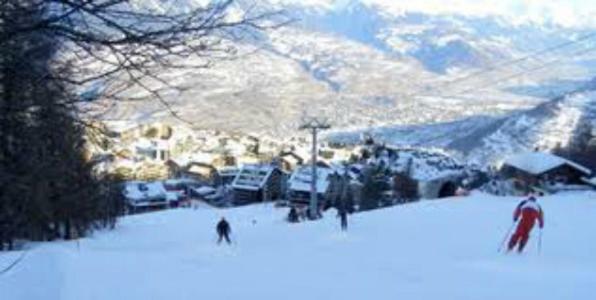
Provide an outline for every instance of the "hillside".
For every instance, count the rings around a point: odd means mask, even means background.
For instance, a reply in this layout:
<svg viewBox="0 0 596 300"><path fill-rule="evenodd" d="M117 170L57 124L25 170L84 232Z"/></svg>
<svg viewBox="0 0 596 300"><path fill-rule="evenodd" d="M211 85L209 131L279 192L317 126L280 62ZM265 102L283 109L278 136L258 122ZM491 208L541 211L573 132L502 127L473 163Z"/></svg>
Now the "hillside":
<svg viewBox="0 0 596 300"><path fill-rule="evenodd" d="M560 147L565 147L576 142L581 133L582 128L589 127L596 128L596 93L591 85L575 92L564 95L538 105L531 109L517 111L501 117L477 116L451 122L412 126L394 126L333 133L329 135L329 139L346 142L355 142L362 133L366 132L378 139L392 144L437 147L448 149L471 162L484 163L492 163L497 162L508 156L516 153L535 149L550 150Z"/></svg>
<svg viewBox="0 0 596 300"><path fill-rule="evenodd" d="M303 113L327 116L338 129L360 128L364 126L410 125L434 122L452 122L465 117L481 115L497 116L516 110L530 108L551 96L574 90L591 75L596 57L589 49L595 45L594 39L580 39L591 32L589 27L570 28L547 22L519 24L507 18L496 16L473 16L450 13L432 14L414 11L396 12L366 0L353 1L327 1L317 6L309 1L263 1L263 7L285 10L298 21L278 30L268 32L234 45L238 49L239 59L216 61L210 69L169 72L161 74L185 89L182 93L172 91L164 95L181 117L200 128L231 130L282 137L295 133ZM137 103L125 102L110 106L101 118L140 121L173 119L159 102L150 100ZM512 59L518 59L547 48L575 41L579 42L499 69L495 67ZM169 9L172 2L181 7L205 1L151 1L142 3L164 10ZM250 1L238 1L236 9L241 11L250 7ZM528 72L544 64L551 64L537 72ZM131 91L130 96L141 96L143 91Z"/></svg>
<svg viewBox="0 0 596 300"><path fill-rule="evenodd" d="M283 221L287 209L276 209L268 205L257 205L227 210L199 209L182 209L125 217L113 232L98 232L92 237L76 242L56 242L33 245L21 263L0 278L0 289L4 300L53 299L305 299L534 299L551 300L567 299L582 300L593 299L596 280L596 242L592 239L596 209L595 195L592 191L545 197L541 202L546 214L541 253L537 253L537 229L531 239L526 254L497 254L497 249L511 223L511 213L519 199L474 194L467 198L452 198L442 201L427 201L351 216L348 233L341 233L334 213L327 213L322 221L296 224L289 224ZM228 218L232 225L233 247L215 245L214 225L221 216ZM0 253L0 266L4 266L18 256L19 252Z"/></svg>

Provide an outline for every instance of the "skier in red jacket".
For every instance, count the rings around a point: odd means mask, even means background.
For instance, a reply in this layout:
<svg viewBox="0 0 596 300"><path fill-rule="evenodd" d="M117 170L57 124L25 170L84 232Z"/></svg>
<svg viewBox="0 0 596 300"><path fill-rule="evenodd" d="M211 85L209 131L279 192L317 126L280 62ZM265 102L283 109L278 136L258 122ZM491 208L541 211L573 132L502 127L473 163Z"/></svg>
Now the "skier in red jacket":
<svg viewBox="0 0 596 300"><path fill-rule="evenodd" d="M521 215L521 219L514 234L510 238L508 246L508 250L510 251L518 244L518 252L522 252L528 241L530 232L534 226L537 219L540 228L543 229L544 223L543 212L535 197L531 196L526 200L522 201L517 207L514 212L514 222L517 222Z"/></svg>

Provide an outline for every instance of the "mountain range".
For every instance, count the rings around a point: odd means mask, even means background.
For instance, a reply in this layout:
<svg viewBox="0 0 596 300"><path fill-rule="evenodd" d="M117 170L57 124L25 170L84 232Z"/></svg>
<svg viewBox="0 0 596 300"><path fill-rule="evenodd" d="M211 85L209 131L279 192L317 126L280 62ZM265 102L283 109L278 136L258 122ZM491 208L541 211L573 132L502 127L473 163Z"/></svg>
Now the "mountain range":
<svg viewBox="0 0 596 300"><path fill-rule="evenodd" d="M492 160L502 149L495 146L505 143L510 150L539 146L550 147L566 139L565 132L556 126L573 126L593 113L593 93L586 90L596 69L596 36L589 27L567 27L553 23L515 22L503 16L494 15L474 16L450 13L433 14L419 11L394 11L365 0L323 2L324 6L292 1L258 2L272 9L282 9L297 21L286 26L237 43L238 55L237 59L217 61L210 69L167 71L163 75L185 89L166 94L166 98L181 117L197 128L230 130L280 138L296 134L304 115L324 117L334 126L329 136L345 140L353 139L355 133L374 132L394 143L446 147L477 160ZM103 118L144 122L151 120L175 120L158 101L126 102L111 106ZM142 3L159 8L170 1L148 1ZM249 6L248 2L238 1L235 8L241 11ZM202 1L187 0L186 5L196 5ZM144 91L135 91L134 96L142 95Z"/></svg>

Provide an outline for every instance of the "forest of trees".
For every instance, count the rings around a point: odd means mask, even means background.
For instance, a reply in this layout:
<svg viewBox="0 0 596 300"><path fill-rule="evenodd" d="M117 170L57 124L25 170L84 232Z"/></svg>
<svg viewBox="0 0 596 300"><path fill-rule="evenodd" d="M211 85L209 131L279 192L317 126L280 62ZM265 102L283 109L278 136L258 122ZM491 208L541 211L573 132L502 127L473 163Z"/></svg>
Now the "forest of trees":
<svg viewBox="0 0 596 300"><path fill-rule="evenodd" d="M83 236L94 229L114 226L118 215L122 214L123 204L116 183L117 179L93 174L93 162L85 159L85 148L92 131L101 135L101 129L92 127L84 103L96 99L111 101L127 101L143 99L126 99L126 90L143 89L175 117L176 113L161 97L161 91L172 86L158 75L165 69L190 67L197 68L209 67L213 59L234 56L234 43L261 30L274 28L287 22L281 13L253 9L242 17L228 18L229 12L236 3L232 1L214 1L208 6L177 10L174 8L160 11L144 7L137 2L124 0L0 0L0 250L13 249L15 240L38 240L69 239ZM80 92L90 85L99 83L102 87L101 93L91 96ZM200 64L191 65L181 64L188 57L201 57Z"/></svg>
<svg viewBox="0 0 596 300"><path fill-rule="evenodd" d="M596 127L590 122L593 120L584 120L575 130L575 132L572 143L564 147L557 147L553 152L556 154L571 160L596 171Z"/></svg>

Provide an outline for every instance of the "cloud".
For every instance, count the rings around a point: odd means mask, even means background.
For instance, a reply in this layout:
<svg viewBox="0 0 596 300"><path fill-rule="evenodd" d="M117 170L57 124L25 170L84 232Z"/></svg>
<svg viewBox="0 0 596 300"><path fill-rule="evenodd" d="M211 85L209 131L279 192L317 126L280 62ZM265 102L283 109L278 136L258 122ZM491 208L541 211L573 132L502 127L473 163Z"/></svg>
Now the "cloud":
<svg viewBox="0 0 596 300"><path fill-rule="evenodd" d="M416 11L435 14L453 13L474 16L481 16L496 15L503 16L523 21L527 21L539 23L545 23L550 22L564 26L572 27L590 25L595 25L596 5L596 1L592 0L547 0L502 0L498 1L492 0L428 0L422 1L400 0L361 0L365 3L380 5L394 12L405 11Z"/></svg>
<svg viewBox="0 0 596 300"><path fill-rule="evenodd" d="M596 28L596 0L356 0L366 4L382 7L389 12L396 14L402 14L406 12L422 12L430 14L455 14L471 16L502 16L518 22L552 23L567 27L583 27L588 26ZM331 9L348 3L353 0L271 0L275 2L291 3L323 9Z"/></svg>

